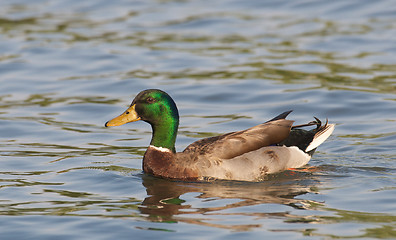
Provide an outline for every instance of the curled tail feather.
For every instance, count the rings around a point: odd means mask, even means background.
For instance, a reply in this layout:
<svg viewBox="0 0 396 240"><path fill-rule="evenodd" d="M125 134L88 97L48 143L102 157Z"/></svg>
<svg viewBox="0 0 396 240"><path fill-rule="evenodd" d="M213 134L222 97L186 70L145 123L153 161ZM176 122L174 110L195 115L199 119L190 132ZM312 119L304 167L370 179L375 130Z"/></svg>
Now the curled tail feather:
<svg viewBox="0 0 396 240"><path fill-rule="evenodd" d="M315 149L321 144L331 135L334 130L335 126L334 124L329 124L326 122L327 123L323 126L321 126L315 134L312 141L311 142L306 149L305 152L309 152Z"/></svg>

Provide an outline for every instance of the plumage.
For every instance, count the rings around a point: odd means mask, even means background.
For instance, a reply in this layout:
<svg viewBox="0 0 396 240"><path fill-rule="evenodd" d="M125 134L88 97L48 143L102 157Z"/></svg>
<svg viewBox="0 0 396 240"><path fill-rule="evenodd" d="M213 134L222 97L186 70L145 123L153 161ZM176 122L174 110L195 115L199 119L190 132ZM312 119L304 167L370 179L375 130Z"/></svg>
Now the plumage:
<svg viewBox="0 0 396 240"><path fill-rule="evenodd" d="M129 122L140 120L146 121L152 126L153 132L152 140L143 158L143 168L144 172L160 177L174 179L196 181L216 179L221 179L247 181L262 181L267 174L279 172L292 168L298 168L307 164L316 148L330 136L334 129L334 125L326 122L323 126L319 119L303 125L293 126L294 121L285 119L292 111L287 111L266 122L248 129L199 140L186 147L183 152L176 153L174 146L179 122L178 110L172 98L165 92L155 89L150 89L141 92L136 96L131 105L124 113L106 123L105 126L117 126ZM316 128L308 131L300 128L316 124Z"/></svg>

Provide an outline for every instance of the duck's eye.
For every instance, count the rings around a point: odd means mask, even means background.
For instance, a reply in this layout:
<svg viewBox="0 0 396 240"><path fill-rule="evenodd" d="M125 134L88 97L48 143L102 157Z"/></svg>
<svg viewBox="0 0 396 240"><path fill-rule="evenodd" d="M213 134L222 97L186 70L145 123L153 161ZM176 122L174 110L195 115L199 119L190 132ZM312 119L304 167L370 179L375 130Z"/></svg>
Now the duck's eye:
<svg viewBox="0 0 396 240"><path fill-rule="evenodd" d="M154 103L155 101L155 99L151 97L149 97L145 100L149 103Z"/></svg>
<svg viewBox="0 0 396 240"><path fill-rule="evenodd" d="M127 111L126 110L125 114L129 114L131 112Z"/></svg>

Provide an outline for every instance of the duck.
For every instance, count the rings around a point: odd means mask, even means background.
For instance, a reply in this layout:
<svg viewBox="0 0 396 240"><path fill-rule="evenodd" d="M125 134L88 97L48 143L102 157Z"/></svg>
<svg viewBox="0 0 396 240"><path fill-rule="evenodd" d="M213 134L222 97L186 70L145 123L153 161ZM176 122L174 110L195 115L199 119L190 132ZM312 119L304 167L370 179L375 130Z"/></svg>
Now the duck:
<svg viewBox="0 0 396 240"><path fill-rule="evenodd" d="M120 115L105 123L105 127L117 126L141 120L150 124L152 129L152 136L151 141L144 155L142 164L143 172L161 178L185 181L209 181L213 180L262 181L266 179L268 175L288 170L301 168L307 164L318 146L324 142L333 132L335 125L329 124L327 120L324 124L317 118L313 121L300 125L293 125L295 121L286 119L292 110L284 112L268 121L244 130L227 133L212 137L204 138L190 144L181 152L176 152L175 145L179 124L179 114L177 106L169 94L159 89L147 89L137 94L128 108ZM302 129L311 126L317 126L309 130Z"/></svg>

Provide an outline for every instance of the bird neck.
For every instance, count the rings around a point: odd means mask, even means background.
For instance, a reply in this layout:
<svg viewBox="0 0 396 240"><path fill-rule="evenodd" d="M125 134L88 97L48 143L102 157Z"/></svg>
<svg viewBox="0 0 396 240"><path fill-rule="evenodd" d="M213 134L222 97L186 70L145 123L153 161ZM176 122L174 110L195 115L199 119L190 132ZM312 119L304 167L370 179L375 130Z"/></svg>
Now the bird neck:
<svg viewBox="0 0 396 240"><path fill-rule="evenodd" d="M162 119L163 121L151 124L153 133L150 145L157 147L165 148L170 150L175 153L175 143L178 129L179 121L178 117L176 118L169 116L171 117L165 118L167 119Z"/></svg>

